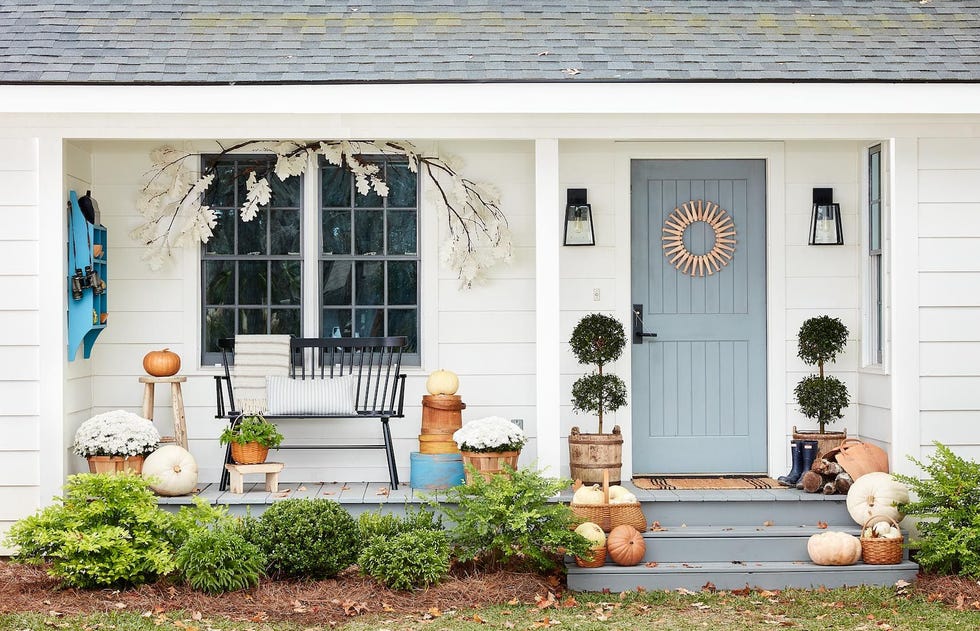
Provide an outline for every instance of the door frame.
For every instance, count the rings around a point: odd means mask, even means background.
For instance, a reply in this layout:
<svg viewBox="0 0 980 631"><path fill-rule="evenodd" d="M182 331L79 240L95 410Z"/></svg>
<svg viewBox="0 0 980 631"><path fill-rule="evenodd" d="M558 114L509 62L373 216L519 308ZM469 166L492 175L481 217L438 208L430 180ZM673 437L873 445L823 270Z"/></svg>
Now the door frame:
<svg viewBox="0 0 980 631"><path fill-rule="evenodd" d="M631 165L632 160L693 159L763 159L766 163L766 360L767 459L768 475L773 476L788 464L783 446L787 435L786 351L785 224L785 146L783 142L616 142L614 152L614 211L617 228L615 277L625 281L616 283L617 316L624 322L631 322ZM632 430L632 406L627 406L622 424L623 436L627 448L623 450L623 468L626 475L633 475ZM617 373L624 377L628 390L632 393L632 344L627 344L622 358L617 363Z"/></svg>

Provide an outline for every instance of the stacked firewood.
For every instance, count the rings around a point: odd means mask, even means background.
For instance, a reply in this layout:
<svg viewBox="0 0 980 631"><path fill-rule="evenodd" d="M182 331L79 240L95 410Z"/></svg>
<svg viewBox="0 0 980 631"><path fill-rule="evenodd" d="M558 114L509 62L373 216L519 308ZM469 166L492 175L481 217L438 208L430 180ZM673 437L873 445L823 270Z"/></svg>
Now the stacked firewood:
<svg viewBox="0 0 980 631"><path fill-rule="evenodd" d="M820 457L815 460L810 470L804 473L800 480L803 490L809 493L816 493L821 492L828 495L835 494L846 494L853 483L852 477L845 471L841 465L834 460Z"/></svg>

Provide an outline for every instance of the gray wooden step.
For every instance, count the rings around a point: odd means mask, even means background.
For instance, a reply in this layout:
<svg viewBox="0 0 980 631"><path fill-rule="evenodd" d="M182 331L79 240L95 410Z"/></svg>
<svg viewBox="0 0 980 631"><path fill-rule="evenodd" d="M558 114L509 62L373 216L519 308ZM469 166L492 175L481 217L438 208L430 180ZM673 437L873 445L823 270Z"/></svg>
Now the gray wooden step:
<svg viewBox="0 0 980 631"><path fill-rule="evenodd" d="M809 561L807 542L810 536L827 531L814 526L733 526L729 527L711 526L694 526L690 527L668 527L664 530L644 533L646 548L644 561L689 563L700 562L769 561ZM860 527L834 527L833 529L855 535L860 534Z"/></svg>
<svg viewBox="0 0 980 631"><path fill-rule="evenodd" d="M900 580L911 582L917 577L918 565L907 560L897 565L866 565L860 562L854 566L836 567L818 566L809 562L799 561L761 561L738 563L715 562L707 563L658 563L654 568L641 564L634 567L624 567L608 564L599 568L579 568L572 563L568 568L567 580L569 589L577 591L604 591L619 592L643 587L648 590L660 589L675 590L680 588L697 592L709 583L719 590L741 589L746 587L768 589L835 587L866 585L889 586Z"/></svg>

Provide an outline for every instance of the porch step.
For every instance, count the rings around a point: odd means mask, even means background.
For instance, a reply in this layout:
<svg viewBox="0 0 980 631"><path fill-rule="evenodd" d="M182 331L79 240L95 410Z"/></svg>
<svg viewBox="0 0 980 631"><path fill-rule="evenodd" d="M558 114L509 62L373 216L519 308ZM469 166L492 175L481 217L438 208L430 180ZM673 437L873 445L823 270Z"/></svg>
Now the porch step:
<svg viewBox="0 0 980 631"><path fill-rule="evenodd" d="M829 496L808 494L794 489L774 489L769 491L755 490L733 491L698 491L646 492L640 499L645 516L649 522L657 521L664 527L689 526L759 527L770 523L776 526L816 526L818 522L824 522L831 526L852 527L856 525L847 512L845 495Z"/></svg>
<svg viewBox="0 0 980 631"><path fill-rule="evenodd" d="M810 561L806 547L809 536L827 531L814 526L781 527L769 526L696 527L670 527L662 531L644 533L646 550L643 562L654 561L664 563L745 562ZM835 527L834 529L858 536L860 528L855 525L853 528Z"/></svg>

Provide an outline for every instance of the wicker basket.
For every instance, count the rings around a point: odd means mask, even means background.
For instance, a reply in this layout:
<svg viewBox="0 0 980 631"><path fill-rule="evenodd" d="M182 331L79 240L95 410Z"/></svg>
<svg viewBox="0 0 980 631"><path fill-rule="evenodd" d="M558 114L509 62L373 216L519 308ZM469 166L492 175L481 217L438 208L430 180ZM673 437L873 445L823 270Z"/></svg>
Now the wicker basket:
<svg viewBox="0 0 980 631"><path fill-rule="evenodd" d="M520 451L498 452L488 452L482 453L465 451L461 451L464 465L466 482L470 483L473 477L467 465L472 465L488 482L494 474L508 475L504 465L517 470Z"/></svg>
<svg viewBox="0 0 980 631"><path fill-rule="evenodd" d="M866 531L877 522L886 521L890 522L894 527L899 528L897 522L889 517L880 515L869 518L862 529L860 538L862 549L862 556L865 564L876 565L892 565L901 563L903 556L903 549L904 537L893 539L874 537L867 537Z"/></svg>
<svg viewBox="0 0 980 631"><path fill-rule="evenodd" d="M605 545L591 548L591 555L589 560L575 555L575 562L577 566L585 568L595 568L602 567L605 563L607 555L607 549Z"/></svg>
<svg viewBox="0 0 980 631"><path fill-rule="evenodd" d="M233 442L231 444L231 454L234 461L238 464L257 464L264 463L270 449L257 442L250 442L243 445Z"/></svg>
<svg viewBox="0 0 980 631"><path fill-rule="evenodd" d="M634 527L641 532L647 531L647 522L639 502L628 504L609 504L609 475L608 471L603 471L603 480L604 504L583 504L569 503L573 513L583 521L593 522L600 526L607 533L617 526L626 524Z"/></svg>

